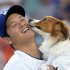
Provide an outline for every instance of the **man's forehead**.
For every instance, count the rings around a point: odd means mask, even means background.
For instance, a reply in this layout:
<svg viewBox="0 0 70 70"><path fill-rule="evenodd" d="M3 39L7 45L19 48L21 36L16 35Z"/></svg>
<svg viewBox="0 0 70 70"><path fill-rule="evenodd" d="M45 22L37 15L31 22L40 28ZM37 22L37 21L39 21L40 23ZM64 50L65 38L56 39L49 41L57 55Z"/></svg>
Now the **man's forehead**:
<svg viewBox="0 0 70 70"><path fill-rule="evenodd" d="M13 13L15 14L11 14L8 18L7 20L11 20L18 17L19 16L21 15L19 14Z"/></svg>
<svg viewBox="0 0 70 70"><path fill-rule="evenodd" d="M15 14L12 14L8 17L7 22L8 23L14 20L15 19L20 18L22 16L24 18L22 15L14 13Z"/></svg>

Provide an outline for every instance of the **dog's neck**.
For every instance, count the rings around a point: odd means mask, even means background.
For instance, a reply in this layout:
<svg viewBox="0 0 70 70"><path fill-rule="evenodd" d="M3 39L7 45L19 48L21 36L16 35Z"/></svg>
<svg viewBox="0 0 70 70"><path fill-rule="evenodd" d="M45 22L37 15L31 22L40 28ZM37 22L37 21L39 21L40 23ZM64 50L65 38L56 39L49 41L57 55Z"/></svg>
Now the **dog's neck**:
<svg viewBox="0 0 70 70"><path fill-rule="evenodd" d="M55 37L53 37L49 34L44 34L48 36L44 36L44 41L40 47L39 50L40 48L40 50L43 54L43 58L47 60L48 58L50 49L57 45L58 45L58 43L64 42L62 41L64 40L60 40L59 36ZM68 39L68 41L69 41L69 40ZM62 42L60 42L60 41L61 41Z"/></svg>
<svg viewBox="0 0 70 70"><path fill-rule="evenodd" d="M44 43L46 41L47 46L50 47L60 41L60 37L58 36L54 36L56 37L51 36L51 34L49 33L45 33L44 35L43 33Z"/></svg>
<svg viewBox="0 0 70 70"><path fill-rule="evenodd" d="M65 40L64 36L62 35L64 34L58 33L58 34L54 36L50 33L47 33L40 30L36 28L33 28L33 30L43 36L44 40L42 43L42 44L39 48L39 49L43 54L44 59L46 59L47 61L49 54L49 52L50 48L51 48L56 45L61 41Z"/></svg>
<svg viewBox="0 0 70 70"><path fill-rule="evenodd" d="M57 38L56 36L56 38L51 36L51 34L49 33L44 33L46 34L42 33L44 34L42 35L44 39L44 42L43 40L41 47L40 45L39 50L43 53L45 54L43 55L47 55L43 57L46 58L46 60L49 54L49 50L52 46L56 44L60 41L58 36Z"/></svg>
<svg viewBox="0 0 70 70"><path fill-rule="evenodd" d="M53 35L51 33L47 33L40 30L36 28L33 28L33 30L37 32L39 34L43 36L44 40L42 44L45 45L46 43L47 47L50 47L55 44L60 40L61 40L60 37L61 37L60 34L55 36L51 36Z"/></svg>

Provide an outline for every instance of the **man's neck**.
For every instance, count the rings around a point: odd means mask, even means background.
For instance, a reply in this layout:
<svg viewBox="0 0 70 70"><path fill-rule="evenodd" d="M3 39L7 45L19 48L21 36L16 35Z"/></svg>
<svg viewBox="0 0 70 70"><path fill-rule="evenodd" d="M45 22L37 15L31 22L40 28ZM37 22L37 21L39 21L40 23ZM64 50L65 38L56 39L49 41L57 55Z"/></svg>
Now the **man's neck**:
<svg viewBox="0 0 70 70"><path fill-rule="evenodd" d="M41 53L40 52L38 49L38 48L34 42L33 43L24 45L18 46L17 46L16 50L20 50L21 51L32 56L36 58L40 58Z"/></svg>

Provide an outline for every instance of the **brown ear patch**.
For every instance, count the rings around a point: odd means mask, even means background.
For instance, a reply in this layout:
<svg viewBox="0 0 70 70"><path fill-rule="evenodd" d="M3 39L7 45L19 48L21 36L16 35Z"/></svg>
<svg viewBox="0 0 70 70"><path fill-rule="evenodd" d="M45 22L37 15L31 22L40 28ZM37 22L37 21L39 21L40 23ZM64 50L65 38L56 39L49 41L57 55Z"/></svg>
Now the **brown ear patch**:
<svg viewBox="0 0 70 70"><path fill-rule="evenodd" d="M57 22L53 25L52 36L58 35L58 33L62 33L65 39L69 38L68 37L68 29L64 23L60 21Z"/></svg>

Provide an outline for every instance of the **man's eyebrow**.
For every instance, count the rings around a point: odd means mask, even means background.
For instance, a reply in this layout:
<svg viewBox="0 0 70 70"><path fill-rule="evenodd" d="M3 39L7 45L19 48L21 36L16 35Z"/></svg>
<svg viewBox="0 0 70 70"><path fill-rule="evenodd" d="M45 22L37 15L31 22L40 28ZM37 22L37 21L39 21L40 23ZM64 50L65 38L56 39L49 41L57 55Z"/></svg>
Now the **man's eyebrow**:
<svg viewBox="0 0 70 70"><path fill-rule="evenodd" d="M10 25L15 22L16 21L12 21L11 20ZM20 16L17 17L19 18L24 17L20 15Z"/></svg>
<svg viewBox="0 0 70 70"><path fill-rule="evenodd" d="M21 18L22 16L21 15L17 18Z"/></svg>
<svg viewBox="0 0 70 70"><path fill-rule="evenodd" d="M10 25L12 25L14 22L15 21L11 21Z"/></svg>

